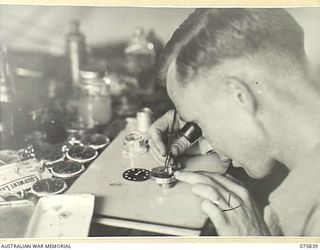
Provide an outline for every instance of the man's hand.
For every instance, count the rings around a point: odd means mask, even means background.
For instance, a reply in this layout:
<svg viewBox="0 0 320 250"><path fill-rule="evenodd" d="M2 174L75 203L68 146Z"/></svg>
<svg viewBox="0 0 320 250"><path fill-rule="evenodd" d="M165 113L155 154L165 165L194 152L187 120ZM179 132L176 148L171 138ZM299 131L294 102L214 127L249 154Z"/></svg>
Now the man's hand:
<svg viewBox="0 0 320 250"><path fill-rule="evenodd" d="M174 110L170 110L151 125L148 131L149 137L150 135L149 143L152 154L157 161L164 164L166 157L166 143L168 139L168 133L172 131L175 133L179 130L186 124L180 117L178 113L177 114L175 125L173 131L172 126L174 114ZM201 161L200 165L206 164L204 165L210 164L210 157L215 163L217 157L212 147L206 139L202 137L199 139L198 143L195 143L191 148L184 152L184 156L192 156L187 158L190 160L192 158L200 158L195 156L205 155ZM217 168L217 172L225 172L230 161L230 159L218 154L218 155L221 160L221 167ZM174 156L169 163L174 166ZM180 158L181 162L185 159ZM210 155L206 154L209 152ZM206 167L203 168L206 169Z"/></svg>
<svg viewBox="0 0 320 250"><path fill-rule="evenodd" d="M269 231L262 217L250 195L244 186L232 177L214 173L202 172L203 173L189 172L176 172L175 175L178 180L191 184L193 193L203 198L201 206L203 210L210 218L215 226L217 231L220 236L242 236L265 235L270 235Z"/></svg>
<svg viewBox="0 0 320 250"><path fill-rule="evenodd" d="M152 153L157 160L162 161L166 156L166 146L165 144L168 139L168 133L171 132L176 132L181 128L182 128L185 123L186 122L181 121L181 120L178 114L177 115L173 130L172 127L174 114L174 110L170 110L151 125L148 131L148 133L150 136L149 143L151 150Z"/></svg>

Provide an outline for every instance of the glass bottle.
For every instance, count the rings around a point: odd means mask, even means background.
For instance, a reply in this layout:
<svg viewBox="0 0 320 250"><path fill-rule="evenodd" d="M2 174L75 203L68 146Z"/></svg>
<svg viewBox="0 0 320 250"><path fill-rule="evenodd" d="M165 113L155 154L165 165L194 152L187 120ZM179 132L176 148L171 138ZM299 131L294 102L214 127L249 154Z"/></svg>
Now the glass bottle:
<svg viewBox="0 0 320 250"><path fill-rule="evenodd" d="M86 44L86 40L84 34L81 33L80 28L80 24L79 20L72 20L70 24L70 30L66 37L66 54L68 58L70 70L71 78L73 85L77 84L77 83L79 79L79 71L82 66L85 65L87 58Z"/></svg>
<svg viewBox="0 0 320 250"><path fill-rule="evenodd" d="M111 96L110 85L109 81L105 81L105 78L97 71L90 69L84 69L80 70L79 77L80 75L79 83L79 87L78 110L79 122L83 124L86 129L91 129L97 126L107 124L110 120L112 116L112 103Z"/></svg>

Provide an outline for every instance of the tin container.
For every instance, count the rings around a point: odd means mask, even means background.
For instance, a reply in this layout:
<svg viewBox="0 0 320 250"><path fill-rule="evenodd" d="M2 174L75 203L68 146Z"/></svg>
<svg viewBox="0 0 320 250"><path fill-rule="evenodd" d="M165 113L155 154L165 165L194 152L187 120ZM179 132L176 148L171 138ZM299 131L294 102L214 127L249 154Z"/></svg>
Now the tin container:
<svg viewBox="0 0 320 250"><path fill-rule="evenodd" d="M51 171L52 175L57 178L68 179L74 178L79 176L85 169L84 165L81 163L68 160L63 162L57 163L52 166Z"/></svg>
<svg viewBox="0 0 320 250"><path fill-rule="evenodd" d="M36 196L41 197L45 196L58 194L62 193L67 189L67 185L65 181L61 179L53 178L46 178L48 179L43 179L36 182L31 188L31 193L35 194Z"/></svg>
<svg viewBox="0 0 320 250"><path fill-rule="evenodd" d="M96 150L89 146L83 145L85 146L79 145L76 145L69 147L66 153L66 156L69 160L81 163L83 164L89 162L93 160L98 156L98 152Z"/></svg>

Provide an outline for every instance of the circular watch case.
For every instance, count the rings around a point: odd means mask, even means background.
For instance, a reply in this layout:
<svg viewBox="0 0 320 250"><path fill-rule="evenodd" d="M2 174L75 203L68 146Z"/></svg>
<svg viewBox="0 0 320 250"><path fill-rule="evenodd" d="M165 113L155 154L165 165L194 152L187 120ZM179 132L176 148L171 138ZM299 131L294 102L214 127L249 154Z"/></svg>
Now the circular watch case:
<svg viewBox="0 0 320 250"><path fill-rule="evenodd" d="M69 144L73 146L76 145L85 146L83 145L89 146L97 150L105 147L110 144L110 138L109 138L103 134L95 133L93 134L76 134L69 136L68 141Z"/></svg>
<svg viewBox="0 0 320 250"><path fill-rule="evenodd" d="M129 181L144 181L149 179L150 177L150 171L146 169L138 168L133 168L126 170L123 174L123 178Z"/></svg>
<svg viewBox="0 0 320 250"><path fill-rule="evenodd" d="M81 174L85 169L84 165L81 163L68 160L69 161L60 162L53 165L51 169L51 172L54 177L62 178L66 179L75 177Z"/></svg>
<svg viewBox="0 0 320 250"><path fill-rule="evenodd" d="M50 195L59 194L63 192L67 189L67 185L65 181L61 179L49 178L45 179L43 179L38 181L32 186L31 191L34 194L40 197Z"/></svg>
<svg viewBox="0 0 320 250"><path fill-rule="evenodd" d="M89 134L85 136L81 142L81 143L85 145L89 145L91 147L95 149L100 149L105 147L110 144L110 139L103 134L96 133L94 134Z"/></svg>
<svg viewBox="0 0 320 250"><path fill-rule="evenodd" d="M73 161L82 163L86 163L93 160L94 159L98 156L98 152L94 149L88 146L87 146L76 145L72 146L67 150L66 155L68 159Z"/></svg>
<svg viewBox="0 0 320 250"><path fill-rule="evenodd" d="M154 168L153 168L151 172L151 176L160 187L165 188L171 188L176 184L176 180L173 173L171 173L167 172L165 168L162 166Z"/></svg>

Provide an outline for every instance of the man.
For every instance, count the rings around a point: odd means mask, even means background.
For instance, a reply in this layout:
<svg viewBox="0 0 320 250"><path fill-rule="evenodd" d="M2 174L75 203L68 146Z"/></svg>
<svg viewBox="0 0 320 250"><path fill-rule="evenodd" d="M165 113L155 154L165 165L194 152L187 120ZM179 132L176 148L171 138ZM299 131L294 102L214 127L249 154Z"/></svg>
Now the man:
<svg viewBox="0 0 320 250"><path fill-rule="evenodd" d="M233 160L234 167L243 167L250 176L258 179L267 176L277 162L284 164L290 170L290 174L269 197L270 204L265 208L264 215L259 211L250 194L239 182L227 175L181 171L174 174L179 181L191 184L193 193L203 198L202 209L211 219L219 235L320 235L320 209L319 204L320 184L318 180L320 172L318 161L320 157L320 88L312 79L304 49L304 37L303 30L289 13L282 9L198 9L176 30L166 47L163 55L162 76L166 78L167 90L183 122L195 122L200 126L204 137L217 152ZM165 156L165 147L162 141L172 121L172 110L154 123L150 128L151 144L154 151Z"/></svg>

